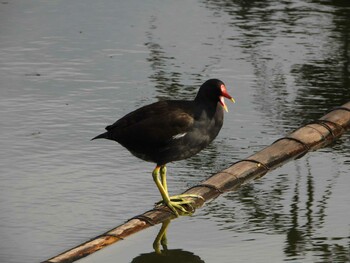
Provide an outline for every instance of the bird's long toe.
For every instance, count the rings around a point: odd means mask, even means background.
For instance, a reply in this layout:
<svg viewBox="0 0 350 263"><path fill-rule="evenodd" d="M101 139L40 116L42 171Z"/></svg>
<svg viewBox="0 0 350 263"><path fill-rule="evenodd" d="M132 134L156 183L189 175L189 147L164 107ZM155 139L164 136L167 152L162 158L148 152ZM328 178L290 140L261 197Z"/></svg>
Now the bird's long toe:
<svg viewBox="0 0 350 263"><path fill-rule="evenodd" d="M163 204L167 206L173 211L176 216L183 215L191 215L194 213L195 209L195 199L202 199L204 202L204 198L198 195L190 194L180 194L182 195L177 195L169 197L169 200L163 200L156 203L156 207Z"/></svg>

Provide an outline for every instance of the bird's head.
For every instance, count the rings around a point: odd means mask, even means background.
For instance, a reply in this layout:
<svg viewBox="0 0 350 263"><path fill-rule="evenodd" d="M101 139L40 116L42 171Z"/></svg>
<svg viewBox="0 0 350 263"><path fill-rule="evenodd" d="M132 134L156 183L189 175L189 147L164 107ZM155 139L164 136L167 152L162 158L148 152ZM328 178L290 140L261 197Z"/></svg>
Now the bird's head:
<svg viewBox="0 0 350 263"><path fill-rule="evenodd" d="M195 101L203 101L207 100L212 101L216 103L219 102L225 110L227 113L228 111L227 107L224 101L224 97L232 101L233 102L235 102L234 98L230 96L228 92L227 91L225 84L220 80L216 79L210 79L201 85L201 86L195 99Z"/></svg>

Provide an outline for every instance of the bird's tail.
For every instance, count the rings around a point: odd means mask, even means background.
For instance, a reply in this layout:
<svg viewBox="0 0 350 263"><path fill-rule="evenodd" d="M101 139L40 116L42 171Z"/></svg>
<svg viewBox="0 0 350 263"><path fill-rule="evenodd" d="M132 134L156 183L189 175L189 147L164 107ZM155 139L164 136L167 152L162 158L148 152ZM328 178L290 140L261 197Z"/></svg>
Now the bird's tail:
<svg viewBox="0 0 350 263"><path fill-rule="evenodd" d="M108 132L104 132L106 133L103 133L91 139L92 140L103 138L107 139L108 137Z"/></svg>

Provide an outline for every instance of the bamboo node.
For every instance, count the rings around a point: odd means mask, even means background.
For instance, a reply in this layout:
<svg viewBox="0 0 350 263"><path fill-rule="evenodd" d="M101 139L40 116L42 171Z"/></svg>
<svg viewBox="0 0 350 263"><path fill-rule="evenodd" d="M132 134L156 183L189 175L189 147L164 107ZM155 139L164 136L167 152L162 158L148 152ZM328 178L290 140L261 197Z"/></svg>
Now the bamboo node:
<svg viewBox="0 0 350 263"><path fill-rule="evenodd" d="M285 136L287 137L283 137L278 139L271 144L273 144L277 143L277 142L285 139L287 140L291 140L297 142L303 146L304 148L304 152L295 158L298 159L304 156L310 149L310 147L304 142L296 138L292 137Z"/></svg>
<svg viewBox="0 0 350 263"><path fill-rule="evenodd" d="M318 120L316 120L309 123L306 125L312 124L316 124L320 125L326 129L327 129L332 138L331 139L331 140L335 140L337 137L334 133L332 128L328 125L330 124L339 129L343 131L344 130L343 126L334 122L328 120L324 120L320 119Z"/></svg>
<svg viewBox="0 0 350 263"><path fill-rule="evenodd" d="M192 189L199 187L205 187L216 191L221 194L225 192L223 191L217 187L213 185L209 184L197 184L199 185L195 185L186 190L186 192Z"/></svg>
<svg viewBox="0 0 350 263"><path fill-rule="evenodd" d="M138 215L134 217L133 217L127 221L130 221L134 219L137 219L145 222L151 226L157 225L156 224L151 218L144 215Z"/></svg>
<svg viewBox="0 0 350 263"><path fill-rule="evenodd" d="M326 114L327 114L333 111L338 110L344 110L350 112L350 109L346 107L342 106L339 106L335 107L326 112Z"/></svg>

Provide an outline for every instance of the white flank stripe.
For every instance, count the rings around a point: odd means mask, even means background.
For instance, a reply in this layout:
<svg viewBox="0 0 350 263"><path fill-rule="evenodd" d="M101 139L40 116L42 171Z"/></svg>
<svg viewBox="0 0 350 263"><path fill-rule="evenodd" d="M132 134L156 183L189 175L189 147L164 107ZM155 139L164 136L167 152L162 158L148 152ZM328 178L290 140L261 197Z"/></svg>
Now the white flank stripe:
<svg viewBox="0 0 350 263"><path fill-rule="evenodd" d="M172 135L172 139L178 139L185 136L187 133L179 133L181 134L177 134L173 136Z"/></svg>

